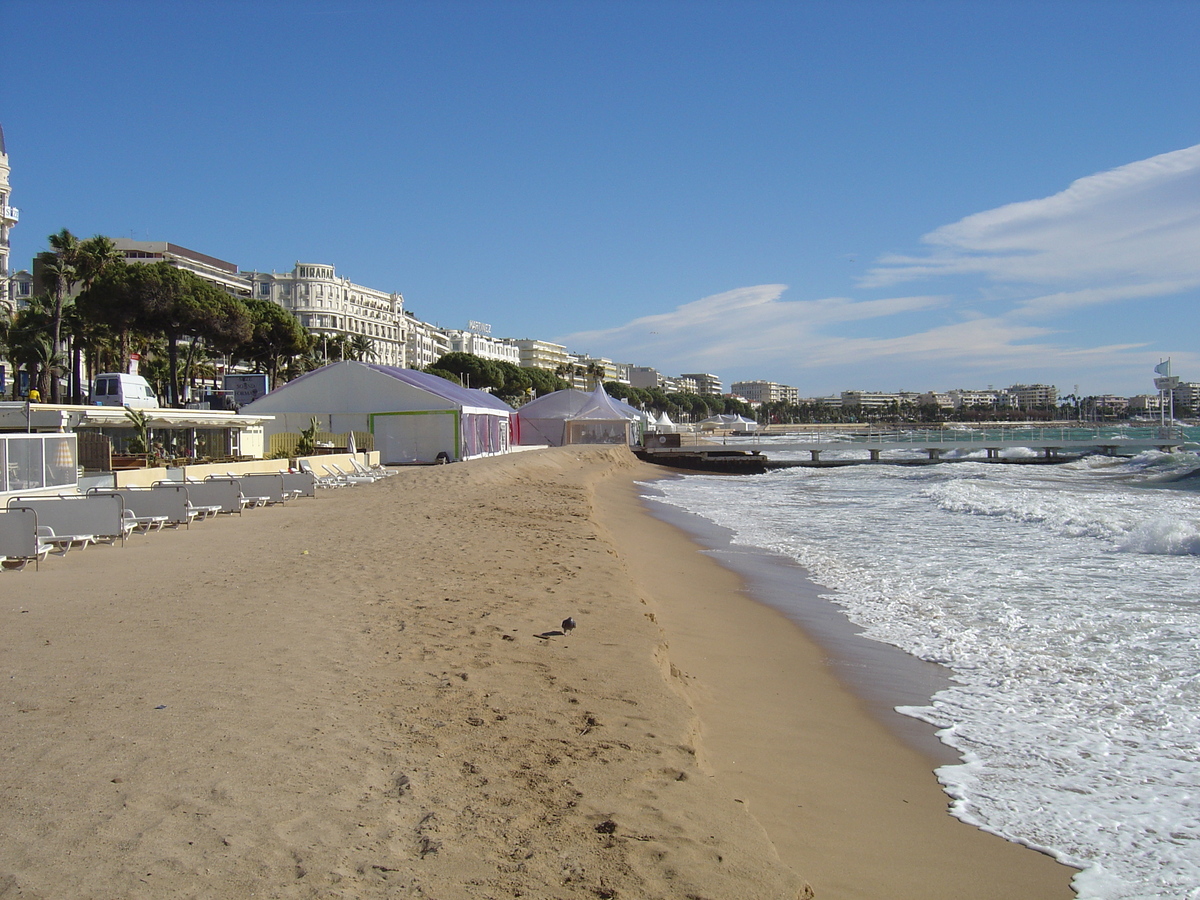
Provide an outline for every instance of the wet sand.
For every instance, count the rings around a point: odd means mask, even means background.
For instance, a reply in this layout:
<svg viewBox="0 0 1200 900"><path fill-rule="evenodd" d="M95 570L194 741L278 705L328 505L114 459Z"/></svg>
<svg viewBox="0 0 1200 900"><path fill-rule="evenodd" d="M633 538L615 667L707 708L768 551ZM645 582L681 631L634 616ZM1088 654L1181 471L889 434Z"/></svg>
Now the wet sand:
<svg viewBox="0 0 1200 900"><path fill-rule="evenodd" d="M0 745L0 898L345 897L530 898L1069 897L1069 869L950 819L926 758L895 737L830 676L820 650L780 614L748 598L741 582L677 530L645 513L631 481L650 473L622 449L565 448L449 466L403 470L383 483L322 493L319 497L48 560L39 571L0 574ZM579 628L555 634L568 614Z"/></svg>

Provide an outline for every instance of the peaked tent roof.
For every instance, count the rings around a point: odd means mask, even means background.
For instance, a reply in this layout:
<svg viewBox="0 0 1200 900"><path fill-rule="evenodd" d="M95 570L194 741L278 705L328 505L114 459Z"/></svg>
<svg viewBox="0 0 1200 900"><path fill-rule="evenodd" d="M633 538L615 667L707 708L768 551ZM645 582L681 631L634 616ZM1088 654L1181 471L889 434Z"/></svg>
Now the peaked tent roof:
<svg viewBox="0 0 1200 900"><path fill-rule="evenodd" d="M737 427L745 425L755 426L759 423L740 415L730 414L721 414L704 419L700 424L709 424L724 427Z"/></svg>
<svg viewBox="0 0 1200 900"><path fill-rule="evenodd" d="M373 364L366 364L370 368L409 385L422 388L443 398L464 406L491 408L512 413L514 408L488 392L464 387L439 376L413 369Z"/></svg>
<svg viewBox="0 0 1200 900"><path fill-rule="evenodd" d="M628 420L635 417L630 415L627 411L619 408L614 400L607 395L602 385L598 384L592 393L586 396L584 404L569 418L575 420L611 421L619 419Z"/></svg>
<svg viewBox="0 0 1200 900"><path fill-rule="evenodd" d="M518 414L525 419L543 418L609 420L620 418L632 420L645 419L646 414L624 402L610 397L604 391L602 385L598 385L595 391L589 393L573 389L566 389L543 395L520 407Z"/></svg>
<svg viewBox="0 0 1200 900"><path fill-rule="evenodd" d="M315 402L336 402L343 412L379 412L378 397L365 396L380 390L387 391L388 384L394 384L414 396L428 396L435 398L434 407L462 407L476 409L493 409L512 414L512 408L498 398L485 392L466 388L435 375L410 369L348 361L325 366L307 373L279 387L244 407L242 411L291 411L287 404L294 403L297 397L306 397L305 407ZM413 389L423 394L412 394Z"/></svg>

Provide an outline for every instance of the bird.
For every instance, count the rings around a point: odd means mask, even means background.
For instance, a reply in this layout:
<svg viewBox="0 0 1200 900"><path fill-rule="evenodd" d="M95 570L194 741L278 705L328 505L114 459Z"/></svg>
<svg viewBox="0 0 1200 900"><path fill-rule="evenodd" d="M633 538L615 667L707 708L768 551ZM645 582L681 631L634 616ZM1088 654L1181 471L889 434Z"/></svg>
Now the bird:
<svg viewBox="0 0 1200 900"><path fill-rule="evenodd" d="M575 621L572 617L568 617L562 621L561 626L562 630L565 634L570 632L577 626Z"/></svg>

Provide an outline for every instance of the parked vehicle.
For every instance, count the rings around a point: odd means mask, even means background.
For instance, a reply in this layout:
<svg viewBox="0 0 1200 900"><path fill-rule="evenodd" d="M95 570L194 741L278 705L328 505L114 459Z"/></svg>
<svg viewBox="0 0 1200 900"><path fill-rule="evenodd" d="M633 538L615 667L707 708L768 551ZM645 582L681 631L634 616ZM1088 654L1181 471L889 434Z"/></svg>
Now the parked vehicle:
<svg viewBox="0 0 1200 900"><path fill-rule="evenodd" d="M104 373L97 376L93 383L90 400L92 405L129 407L134 408L157 408L159 403L147 380L143 376L120 373Z"/></svg>

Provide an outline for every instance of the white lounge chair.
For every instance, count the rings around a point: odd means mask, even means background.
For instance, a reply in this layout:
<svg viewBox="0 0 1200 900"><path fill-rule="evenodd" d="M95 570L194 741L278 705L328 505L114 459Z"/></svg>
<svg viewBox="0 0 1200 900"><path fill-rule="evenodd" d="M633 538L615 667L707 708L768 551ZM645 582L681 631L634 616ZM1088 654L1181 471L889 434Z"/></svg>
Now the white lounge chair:
<svg viewBox="0 0 1200 900"><path fill-rule="evenodd" d="M122 512L126 530L126 534L135 533L147 534L151 531L161 531L167 522L168 517L164 515L138 516L130 509L126 509Z"/></svg>
<svg viewBox="0 0 1200 900"><path fill-rule="evenodd" d="M343 485L374 485L374 478L367 478L363 475L348 475L335 466L327 466L323 462L319 467L324 469L329 474L330 478L335 479Z"/></svg>
<svg viewBox="0 0 1200 900"><path fill-rule="evenodd" d="M344 486L342 482L330 474L322 476L315 471L307 460L300 460L299 465L301 471L312 475L318 487L327 488L336 488Z"/></svg>
<svg viewBox="0 0 1200 900"><path fill-rule="evenodd" d="M42 543L50 546L59 555L64 555L75 547L82 549L93 543L97 542L96 536L84 534L60 535L56 534L50 525L38 525L37 530L37 536Z"/></svg>
<svg viewBox="0 0 1200 900"><path fill-rule="evenodd" d="M374 476L360 475L353 475L344 471L335 464L331 463L328 467L323 466L329 471L330 467L336 475L346 483L352 484L373 483L377 480Z"/></svg>
<svg viewBox="0 0 1200 900"><path fill-rule="evenodd" d="M380 480L397 474L395 471L389 470L381 466L367 466L355 457L351 457L350 462L355 473L360 475L369 476Z"/></svg>
<svg viewBox="0 0 1200 900"><path fill-rule="evenodd" d="M189 521L196 520L203 520L216 516L220 513L221 507L217 505L194 505L189 502L187 505L187 510L189 517Z"/></svg>

